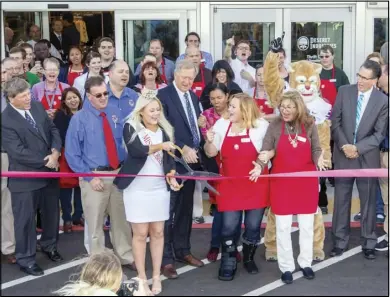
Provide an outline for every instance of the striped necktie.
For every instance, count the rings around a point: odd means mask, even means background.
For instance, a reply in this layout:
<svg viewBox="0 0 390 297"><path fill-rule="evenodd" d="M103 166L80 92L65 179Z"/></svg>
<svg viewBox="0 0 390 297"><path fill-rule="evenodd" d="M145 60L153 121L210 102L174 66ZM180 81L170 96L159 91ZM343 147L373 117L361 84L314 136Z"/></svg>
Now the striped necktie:
<svg viewBox="0 0 390 297"><path fill-rule="evenodd" d="M360 122L362 114L362 107L364 98L364 94L360 94L357 100L356 118L355 130L354 137L354 145L356 142L356 138L357 132Z"/></svg>
<svg viewBox="0 0 390 297"><path fill-rule="evenodd" d="M188 95L188 93L184 93L184 96L186 108L188 116L189 123L191 131L193 138L193 142L194 148L198 148L200 142L197 130L198 128L196 121L195 121L193 113Z"/></svg>

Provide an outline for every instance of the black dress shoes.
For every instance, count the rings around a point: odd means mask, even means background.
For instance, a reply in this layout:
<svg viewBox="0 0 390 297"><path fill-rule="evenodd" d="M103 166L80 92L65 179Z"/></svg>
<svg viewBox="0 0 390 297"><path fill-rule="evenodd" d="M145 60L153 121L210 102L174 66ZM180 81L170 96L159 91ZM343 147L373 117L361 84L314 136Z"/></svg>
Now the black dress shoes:
<svg viewBox="0 0 390 297"><path fill-rule="evenodd" d="M365 258L371 260L376 259L375 250L373 249L363 249L363 253Z"/></svg>
<svg viewBox="0 0 390 297"><path fill-rule="evenodd" d="M54 250L50 252L45 252L45 253L49 258L51 260L54 262L62 262L63 260L62 256L59 254L57 250Z"/></svg>
<svg viewBox="0 0 390 297"><path fill-rule="evenodd" d="M25 267L21 266L20 269L22 271L28 274L35 276L39 276L44 275L44 273L42 269L36 264L33 264L33 265L29 267Z"/></svg>
<svg viewBox="0 0 390 297"><path fill-rule="evenodd" d="M311 280L315 278L315 274L313 270L311 269L313 268L307 267L305 268L300 268L301 272L302 271L304 278L309 279L307 280Z"/></svg>
<svg viewBox="0 0 390 297"><path fill-rule="evenodd" d="M292 272L288 271L286 272L284 272L281 277L281 280L286 284L291 284L293 283L293 279Z"/></svg>
<svg viewBox="0 0 390 297"><path fill-rule="evenodd" d="M343 254L344 250L345 249L338 248L336 247L332 249L330 253L330 257L341 256Z"/></svg>

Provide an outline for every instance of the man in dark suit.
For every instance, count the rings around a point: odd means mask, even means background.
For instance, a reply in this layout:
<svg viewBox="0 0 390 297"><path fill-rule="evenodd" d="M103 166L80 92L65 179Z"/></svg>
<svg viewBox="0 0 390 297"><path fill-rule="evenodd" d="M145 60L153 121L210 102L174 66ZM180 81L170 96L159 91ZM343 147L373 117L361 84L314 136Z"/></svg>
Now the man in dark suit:
<svg viewBox="0 0 390 297"><path fill-rule="evenodd" d="M187 60L184 60L177 63L174 75L174 82L165 88L160 90L157 96L161 100L166 117L173 127L175 132L174 136L175 142L183 151L183 156L186 161L194 170L199 170L201 166L199 158L204 141L197 124L197 120L200 115L200 110L198 98L190 89L197 74L197 70L193 63ZM177 192L171 192L170 216L169 220L165 222L165 242L163 259L162 264L162 272L165 277L173 279L178 277L174 264L174 258L178 261L186 263L193 266L200 267L204 265L202 261L192 256L190 249L190 239L192 224L193 200L195 185L195 180L187 180L181 190ZM177 171L181 173L187 172L181 164L177 164Z"/></svg>
<svg viewBox="0 0 390 297"><path fill-rule="evenodd" d="M340 87L332 113L332 135L334 142L334 159L335 169L348 169L353 170L357 169L380 168L380 144L384 138L384 133L388 118L388 98L375 87L381 74L381 69L378 63L367 60L361 67L357 76L357 84ZM355 180L354 176L349 178L335 178L335 186L334 211L332 225L332 230L334 242L334 247L329 256L339 256L347 249L350 231L351 200L353 187ZM361 232L363 253L366 259L375 259L375 247L378 239L375 232L376 224L376 204L377 178L355 178L359 194L361 214Z"/></svg>
<svg viewBox="0 0 390 297"><path fill-rule="evenodd" d="M66 57L64 53L62 45L64 41L63 40L64 37L62 33L63 29L63 27L62 20L58 19L57 19L53 21L52 26L52 30L50 33L50 41L52 45L53 46L54 46L61 55L63 61L66 61Z"/></svg>
<svg viewBox="0 0 390 297"><path fill-rule="evenodd" d="M63 50L66 56L68 56L69 52L71 46L80 46L80 33L77 29L74 22L73 16L71 12L68 12L64 13L62 18L64 27L63 34L64 39L62 45Z"/></svg>
<svg viewBox="0 0 390 297"><path fill-rule="evenodd" d="M58 130L48 116L40 102L31 101L29 85L25 80L15 77L6 83L4 92L9 103L3 112L1 120L2 145L9 157L9 171L25 171L52 172L58 168L58 159L61 148L61 140ZM42 249L52 261L59 262L63 260L57 249L57 244L59 224L59 188L58 179L48 178L9 178L8 185L11 195L16 243L15 251L17 263L23 271L34 276L43 275L43 271L35 262L36 246L36 228L35 217L38 203L42 213L42 223L43 231L40 243Z"/></svg>

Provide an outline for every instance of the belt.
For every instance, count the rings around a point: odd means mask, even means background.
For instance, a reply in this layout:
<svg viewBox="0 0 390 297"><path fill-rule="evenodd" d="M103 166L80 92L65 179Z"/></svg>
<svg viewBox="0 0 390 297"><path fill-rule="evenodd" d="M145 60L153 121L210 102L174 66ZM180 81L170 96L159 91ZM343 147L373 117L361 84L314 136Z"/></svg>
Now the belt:
<svg viewBox="0 0 390 297"><path fill-rule="evenodd" d="M117 170L115 169L110 166L98 166L100 167L92 168L91 167L91 171L112 171ZM123 164L123 162L121 162L118 167L117 169L120 168Z"/></svg>

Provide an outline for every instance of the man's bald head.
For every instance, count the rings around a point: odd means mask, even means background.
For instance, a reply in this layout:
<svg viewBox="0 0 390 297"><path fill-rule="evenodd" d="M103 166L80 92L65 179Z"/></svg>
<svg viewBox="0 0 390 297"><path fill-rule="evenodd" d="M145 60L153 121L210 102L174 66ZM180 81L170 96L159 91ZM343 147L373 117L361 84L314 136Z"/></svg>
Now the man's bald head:
<svg viewBox="0 0 390 297"><path fill-rule="evenodd" d="M14 34L13 30L11 28L7 27L5 27L4 32L5 40L5 44L7 45L11 45L12 43L13 38Z"/></svg>
<svg viewBox="0 0 390 297"><path fill-rule="evenodd" d="M193 62L198 68L201 63L201 53L199 48L195 46L188 46L185 51L186 59L191 60L189 61Z"/></svg>
<svg viewBox="0 0 390 297"><path fill-rule="evenodd" d="M110 84L111 85L117 88L122 89L128 84L130 77L130 73L128 64L123 60L118 59L112 62L109 68L109 72Z"/></svg>

